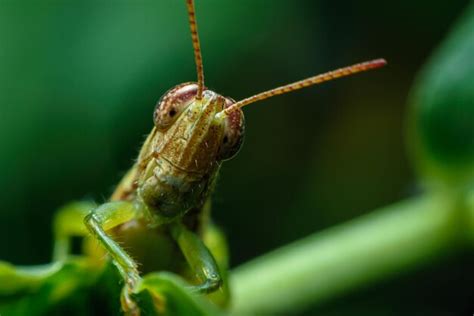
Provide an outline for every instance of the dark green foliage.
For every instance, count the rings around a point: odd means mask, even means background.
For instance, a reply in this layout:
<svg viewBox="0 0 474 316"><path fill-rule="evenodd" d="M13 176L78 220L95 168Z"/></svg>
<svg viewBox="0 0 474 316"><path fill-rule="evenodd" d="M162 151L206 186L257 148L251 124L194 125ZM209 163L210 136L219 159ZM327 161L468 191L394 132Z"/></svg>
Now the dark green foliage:
<svg viewBox="0 0 474 316"><path fill-rule="evenodd" d="M467 181L472 181L474 174L474 5L470 5L452 32L432 57L422 72L413 93L412 108L411 135L418 166L425 177L431 180L440 178L445 181L461 183Z"/></svg>

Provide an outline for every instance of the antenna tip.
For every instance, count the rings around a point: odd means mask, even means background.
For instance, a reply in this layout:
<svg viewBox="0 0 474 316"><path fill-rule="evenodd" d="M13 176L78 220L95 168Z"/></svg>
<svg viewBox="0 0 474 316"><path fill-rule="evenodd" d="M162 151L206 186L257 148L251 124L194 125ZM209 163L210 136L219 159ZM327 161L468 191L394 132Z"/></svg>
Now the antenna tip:
<svg viewBox="0 0 474 316"><path fill-rule="evenodd" d="M370 68L377 68L382 67L386 65L387 65L387 61L383 58L378 58L380 59L376 59L370 62L370 63L372 67Z"/></svg>

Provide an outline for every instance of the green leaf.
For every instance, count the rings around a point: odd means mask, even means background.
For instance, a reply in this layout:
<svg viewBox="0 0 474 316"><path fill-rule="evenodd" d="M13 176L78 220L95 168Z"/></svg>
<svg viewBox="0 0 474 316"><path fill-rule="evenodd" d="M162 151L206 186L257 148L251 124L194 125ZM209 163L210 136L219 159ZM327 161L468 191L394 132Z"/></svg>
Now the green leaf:
<svg viewBox="0 0 474 316"><path fill-rule="evenodd" d="M0 315L29 315L62 314L68 310L74 309L74 315L86 315L95 314L102 315L103 311L108 310L107 314L113 314L120 311L120 302L119 295L121 287L121 279L114 267L110 264L106 265L106 269L92 261L82 258L75 258L63 263L58 262L39 266L17 267L5 262L0 262ZM177 275L163 272L146 275L141 282L134 297L137 301L143 315L221 315L221 311L203 296L191 292L187 283ZM98 301L104 306L100 308L89 303Z"/></svg>
<svg viewBox="0 0 474 316"><path fill-rule="evenodd" d="M421 72L412 94L411 111L409 130L409 141L414 160L419 173L429 182L435 181L451 185L455 184L462 185L473 181L474 177L474 32L474 3L468 7L463 16L446 39L433 55L425 67Z"/></svg>
<svg viewBox="0 0 474 316"><path fill-rule="evenodd" d="M15 267L8 263L0 262L0 314L5 315L43 315L57 304L62 302L69 297L81 289L88 288L95 283L102 269L90 261L85 259L78 258L62 263L58 262L40 266L22 267Z"/></svg>
<svg viewBox="0 0 474 316"><path fill-rule="evenodd" d="M134 297L137 301L141 310L144 315L223 315L214 305L209 302L201 295L190 293L189 286L185 281L176 275L171 273L162 272L149 274L145 276L139 287L138 292Z"/></svg>

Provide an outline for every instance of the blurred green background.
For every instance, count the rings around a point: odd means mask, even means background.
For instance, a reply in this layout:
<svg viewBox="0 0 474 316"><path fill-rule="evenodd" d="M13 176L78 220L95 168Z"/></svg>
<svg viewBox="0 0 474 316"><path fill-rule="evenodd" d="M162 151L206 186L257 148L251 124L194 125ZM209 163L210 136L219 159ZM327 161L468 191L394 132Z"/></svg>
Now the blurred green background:
<svg viewBox="0 0 474 316"><path fill-rule="evenodd" d="M297 92L252 105L245 109L247 133L244 146L236 158L224 164L214 197L214 218L224 229L230 242L232 267L279 246L419 192L419 187L408 161L404 137L408 95L417 72L447 33L468 2L457 0L448 2L416 1L360 1L338 2L330 1L196 0L207 87L238 100L266 89L345 65L378 57L385 57L390 64L384 69ZM50 261L52 240L51 225L55 209L68 201L92 198L100 202L105 200L135 157L142 141L151 128L154 104L167 89L180 82L195 80L195 71L184 1L168 0L138 1L0 1L0 259L19 264L44 263ZM327 303L310 312L325 315L470 315L472 311L473 257L466 255L455 255L412 271L401 272L398 276Z"/></svg>

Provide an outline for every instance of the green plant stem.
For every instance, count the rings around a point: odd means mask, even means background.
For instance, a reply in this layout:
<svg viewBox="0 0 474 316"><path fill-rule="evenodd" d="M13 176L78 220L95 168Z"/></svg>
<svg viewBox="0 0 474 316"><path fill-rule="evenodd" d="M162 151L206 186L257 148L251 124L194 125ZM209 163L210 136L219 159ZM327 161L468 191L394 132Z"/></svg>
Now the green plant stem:
<svg viewBox="0 0 474 316"><path fill-rule="evenodd" d="M401 271L416 264L420 264L460 246L466 241L466 231L471 229L473 211L464 212L465 208L459 205L466 205L453 196L439 193L410 199L381 209L360 218L316 234L255 259L235 269L232 273L233 298L234 302L232 315L260 315L288 313L323 301Z"/></svg>

